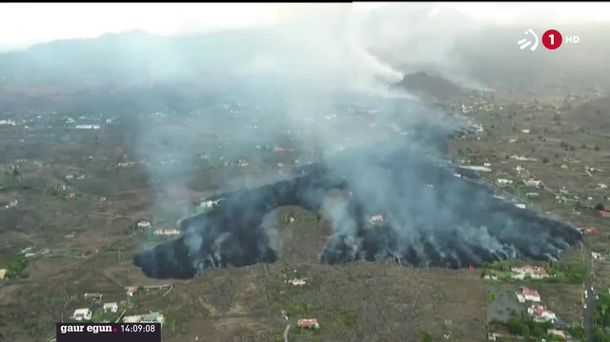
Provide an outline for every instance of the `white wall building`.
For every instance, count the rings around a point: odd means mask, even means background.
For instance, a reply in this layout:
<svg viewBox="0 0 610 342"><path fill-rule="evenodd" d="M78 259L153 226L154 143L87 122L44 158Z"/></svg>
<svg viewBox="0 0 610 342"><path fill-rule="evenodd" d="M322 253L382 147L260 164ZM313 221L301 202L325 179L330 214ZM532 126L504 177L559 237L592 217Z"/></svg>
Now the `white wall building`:
<svg viewBox="0 0 610 342"><path fill-rule="evenodd" d="M86 308L82 308L80 309L76 309L73 314L72 318L78 321L86 320L90 320L92 317L92 312L90 309Z"/></svg>

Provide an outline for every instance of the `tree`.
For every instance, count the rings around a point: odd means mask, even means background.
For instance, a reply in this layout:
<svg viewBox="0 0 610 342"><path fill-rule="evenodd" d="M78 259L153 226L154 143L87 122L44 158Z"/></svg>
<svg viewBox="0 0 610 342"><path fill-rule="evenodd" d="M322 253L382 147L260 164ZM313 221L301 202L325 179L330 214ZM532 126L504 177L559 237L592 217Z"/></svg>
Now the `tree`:
<svg viewBox="0 0 610 342"><path fill-rule="evenodd" d="M529 336L530 332L529 328L527 324L521 320L516 318L512 318L508 321L507 325L509 332L514 335L524 336L525 337Z"/></svg>
<svg viewBox="0 0 610 342"><path fill-rule="evenodd" d="M542 160L542 162L546 164L547 163L549 163L549 159L546 157L545 156Z"/></svg>
<svg viewBox="0 0 610 342"><path fill-rule="evenodd" d="M598 203L594 206L594 210L599 210L597 211L605 210L603 203Z"/></svg>

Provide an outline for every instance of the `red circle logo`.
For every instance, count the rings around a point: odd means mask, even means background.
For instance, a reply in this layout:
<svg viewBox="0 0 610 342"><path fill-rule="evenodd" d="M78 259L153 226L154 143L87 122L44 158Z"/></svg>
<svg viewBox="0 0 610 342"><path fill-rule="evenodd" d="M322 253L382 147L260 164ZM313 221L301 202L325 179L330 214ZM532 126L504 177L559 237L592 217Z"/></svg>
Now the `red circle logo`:
<svg viewBox="0 0 610 342"><path fill-rule="evenodd" d="M552 50L556 49L560 47L562 43L562 36L559 31L552 29L548 29L542 36L542 42L543 44L547 49Z"/></svg>

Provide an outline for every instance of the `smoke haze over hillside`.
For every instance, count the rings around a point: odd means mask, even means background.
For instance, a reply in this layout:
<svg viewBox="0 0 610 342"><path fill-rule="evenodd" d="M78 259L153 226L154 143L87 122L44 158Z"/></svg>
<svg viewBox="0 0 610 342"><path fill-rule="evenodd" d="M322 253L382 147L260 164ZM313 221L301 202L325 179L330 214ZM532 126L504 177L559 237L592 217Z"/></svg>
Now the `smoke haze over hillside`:
<svg viewBox="0 0 610 342"><path fill-rule="evenodd" d="M179 7L165 13L166 5L154 6L148 14L134 15L132 6L123 7L114 24L102 20L116 7L109 6L87 25L82 21L92 17L91 7L77 6L86 16L68 15L67 25L76 23L87 28L81 36L67 36L61 25L40 36L26 30L17 41L0 41L3 45L21 45L56 38L88 38L54 41L0 54L0 114L59 111L74 116L84 114L109 115L131 123L129 150L133 158L143 162L153 185L157 207L182 217L193 211L182 195L196 179L207 176L197 173L198 166L211 160L221 165L252 157L266 146L290 145L295 169L303 165L296 160L315 162L315 170L291 177L282 171L268 184L232 193L218 214L198 216L182 221L185 237L142 253L135 260L149 275L161 277L192 277L208 267L236 266L273 261L282 251L274 251L261 225L265 214L280 205L300 205L315 211L327 209L334 230L320 261L332 263L393 258L404 265L458 267L511 257L553 260L581 237L569 224L547 219L494 198L485 188L457 178L438 165L445 156L448 136L464 129L465 120L431 105L393 85L406 73L426 71L461 87L490 91L500 85L508 87L587 80L604 84L608 64L608 37L594 30L608 23L602 15L581 24L561 17L576 8L559 6L555 12L545 14L550 24L582 36L582 44L550 54L546 50L532 55L519 50L515 43L530 26L542 33L547 21L534 21L541 13L535 8L519 19L503 4L496 8L441 4L359 5L242 5ZM324 194L339 185L351 193L348 202L336 208L321 208ZM381 228L366 227L367 219L376 214L388 219ZM10 11L31 11L30 21L40 17L31 7L10 7ZM590 13L591 6L585 6L573 15ZM307 158L320 150L322 158Z"/></svg>

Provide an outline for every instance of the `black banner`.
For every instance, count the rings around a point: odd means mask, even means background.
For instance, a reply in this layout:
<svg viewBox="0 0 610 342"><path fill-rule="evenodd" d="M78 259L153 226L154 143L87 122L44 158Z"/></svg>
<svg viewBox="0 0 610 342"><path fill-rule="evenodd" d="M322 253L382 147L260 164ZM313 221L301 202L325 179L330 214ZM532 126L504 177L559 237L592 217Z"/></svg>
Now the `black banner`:
<svg viewBox="0 0 610 342"><path fill-rule="evenodd" d="M161 342L161 323L56 323L56 342L129 342Z"/></svg>

